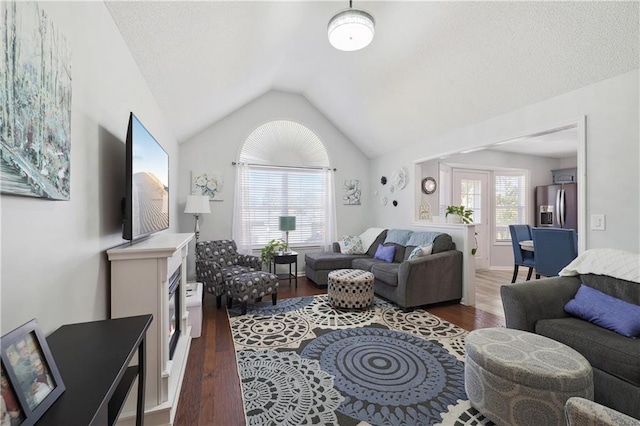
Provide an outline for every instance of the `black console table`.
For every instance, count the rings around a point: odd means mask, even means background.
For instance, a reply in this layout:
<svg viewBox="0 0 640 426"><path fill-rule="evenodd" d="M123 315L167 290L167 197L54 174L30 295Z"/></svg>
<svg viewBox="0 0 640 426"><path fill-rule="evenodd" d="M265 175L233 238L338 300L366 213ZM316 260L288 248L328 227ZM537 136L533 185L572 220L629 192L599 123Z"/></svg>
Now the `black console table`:
<svg viewBox="0 0 640 426"><path fill-rule="evenodd" d="M145 334L152 320L152 314L61 326L46 339L66 388L64 392L38 421L37 425L73 426L102 425L113 425L117 420L134 380L138 377L136 425L142 426L144 421L145 395ZM135 354L138 349L138 366L127 367Z"/></svg>
<svg viewBox="0 0 640 426"><path fill-rule="evenodd" d="M297 290L297 260L298 252L293 251L289 253L274 253L272 256L269 267L271 273L271 267L273 264L273 273L278 276L278 280L289 279L289 286L291 286L291 280L294 279L295 281L295 287ZM289 265L289 273L277 274L277 264L282 264ZM295 268L295 273L292 273L292 263Z"/></svg>

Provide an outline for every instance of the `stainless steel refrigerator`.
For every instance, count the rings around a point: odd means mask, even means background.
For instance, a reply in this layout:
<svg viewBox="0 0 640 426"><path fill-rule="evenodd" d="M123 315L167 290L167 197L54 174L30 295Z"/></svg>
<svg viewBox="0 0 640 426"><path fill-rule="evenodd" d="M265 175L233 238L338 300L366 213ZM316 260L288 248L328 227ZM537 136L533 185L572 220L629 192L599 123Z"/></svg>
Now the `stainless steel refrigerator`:
<svg viewBox="0 0 640 426"><path fill-rule="evenodd" d="M573 229L577 231L577 184L574 183L537 186L535 193L535 200L536 209L535 214L537 227L549 227L556 228Z"/></svg>

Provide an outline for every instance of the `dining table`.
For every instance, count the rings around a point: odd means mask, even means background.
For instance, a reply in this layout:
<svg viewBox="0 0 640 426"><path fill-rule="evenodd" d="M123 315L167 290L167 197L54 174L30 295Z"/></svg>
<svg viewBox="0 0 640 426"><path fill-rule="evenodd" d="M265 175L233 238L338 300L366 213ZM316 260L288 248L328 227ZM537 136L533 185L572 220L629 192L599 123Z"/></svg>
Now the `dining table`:
<svg viewBox="0 0 640 426"><path fill-rule="evenodd" d="M533 240L523 240L519 242L521 249L528 251L534 252L534 245Z"/></svg>

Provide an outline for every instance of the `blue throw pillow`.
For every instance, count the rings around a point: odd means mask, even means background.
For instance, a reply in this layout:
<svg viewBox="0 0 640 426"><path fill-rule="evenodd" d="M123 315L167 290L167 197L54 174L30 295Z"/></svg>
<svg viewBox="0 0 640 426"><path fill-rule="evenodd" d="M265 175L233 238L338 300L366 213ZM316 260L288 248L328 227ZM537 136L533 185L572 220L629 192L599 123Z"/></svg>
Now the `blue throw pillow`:
<svg viewBox="0 0 640 426"><path fill-rule="evenodd" d="M386 246L379 244L374 257L376 259L391 263L393 261L396 249L396 246Z"/></svg>
<svg viewBox="0 0 640 426"><path fill-rule="evenodd" d="M588 286L581 284L581 286L573 299L565 305L564 310L568 313L583 319L627 337L635 338L640 336L640 306L625 301L606 294Z"/></svg>

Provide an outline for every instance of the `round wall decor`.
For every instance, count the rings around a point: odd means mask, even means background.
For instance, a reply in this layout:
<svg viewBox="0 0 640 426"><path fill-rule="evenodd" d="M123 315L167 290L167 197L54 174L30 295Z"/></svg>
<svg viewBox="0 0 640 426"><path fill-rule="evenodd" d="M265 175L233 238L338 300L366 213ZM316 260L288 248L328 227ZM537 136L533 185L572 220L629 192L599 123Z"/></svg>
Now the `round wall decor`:
<svg viewBox="0 0 640 426"><path fill-rule="evenodd" d="M433 177L427 177L422 180L421 188L422 186L422 192L426 194L432 194L436 191L437 187L437 183Z"/></svg>
<svg viewBox="0 0 640 426"><path fill-rule="evenodd" d="M392 178L393 186L397 186L399 190L404 189L407 183L408 177L408 172L406 168L402 167L395 172L394 171Z"/></svg>

